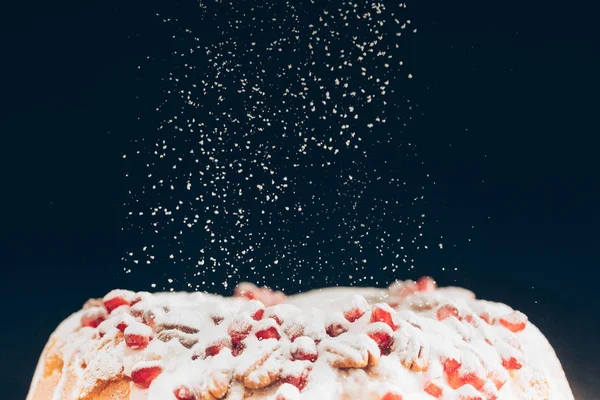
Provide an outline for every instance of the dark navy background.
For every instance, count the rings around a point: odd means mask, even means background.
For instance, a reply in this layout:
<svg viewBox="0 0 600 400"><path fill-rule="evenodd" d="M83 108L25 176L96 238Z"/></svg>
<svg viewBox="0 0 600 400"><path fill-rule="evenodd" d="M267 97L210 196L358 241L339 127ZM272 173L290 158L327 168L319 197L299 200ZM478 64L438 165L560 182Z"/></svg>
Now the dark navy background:
<svg viewBox="0 0 600 400"><path fill-rule="evenodd" d="M512 1L495 3L467 0L461 3L423 0L409 4L419 29L410 57L416 77L409 91L423 115L415 119L407 134L412 135L437 182L428 202L428 211L442 217L434 229L472 240L471 244L446 252L438 252L419 260L414 275L397 276L402 279L430 273L441 264L459 268L438 278L440 284L458 284L474 290L480 297L503 301L523 311L545 332L560 356L578 400L594 399L600 389L596 377L599 353L595 330L599 328L597 290L600 208L600 179L596 144L599 128L594 114L598 109L596 74L600 66L588 12L566 5ZM2 295L0 384L6 399L24 399L40 352L53 328L91 296L100 296L116 286L147 290L154 277L124 276L120 259L130 239L123 234L125 192L121 155L131 138L152 127L136 122L148 103L133 100L136 95L152 96L152 88L139 88L136 68L142 56L162 43L151 40L160 27L150 2L25 3L0 11L2 103L0 125L2 216L0 244Z"/></svg>

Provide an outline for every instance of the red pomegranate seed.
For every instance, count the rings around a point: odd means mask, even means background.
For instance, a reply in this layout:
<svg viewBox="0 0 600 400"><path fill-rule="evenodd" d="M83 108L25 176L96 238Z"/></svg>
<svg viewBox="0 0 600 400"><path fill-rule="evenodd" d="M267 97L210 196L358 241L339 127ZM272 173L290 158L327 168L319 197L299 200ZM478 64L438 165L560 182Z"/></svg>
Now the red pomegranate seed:
<svg viewBox="0 0 600 400"><path fill-rule="evenodd" d="M326 329L326 333L331 337L336 337L348 331L348 328L343 325L339 323L335 323L328 325Z"/></svg>
<svg viewBox="0 0 600 400"><path fill-rule="evenodd" d="M292 360L302 360L306 361L315 362L318 357L318 355L315 344L313 339L306 337L301 337L296 340L292 345L291 356Z"/></svg>
<svg viewBox="0 0 600 400"><path fill-rule="evenodd" d="M314 353L305 352L304 350L300 349L297 350L291 354L292 358L292 360L301 360L306 361L315 362L318 357L318 355L316 352Z"/></svg>
<svg viewBox="0 0 600 400"><path fill-rule="evenodd" d="M476 390L480 390L485 384L485 380L479 377L474 373L460 374L458 370L456 370L450 373L447 373L446 377L448 383L453 389L457 389L465 385L469 384L475 388Z"/></svg>
<svg viewBox="0 0 600 400"><path fill-rule="evenodd" d="M195 400L196 396L193 391L189 388L184 386L179 386L181 387L176 388L173 393L174 395L177 400Z"/></svg>
<svg viewBox="0 0 600 400"><path fill-rule="evenodd" d="M127 306L132 305L130 301L124 297L118 296L117 296L107 300L104 300L104 305L108 313L110 313L115 309L118 307L125 305Z"/></svg>
<svg viewBox="0 0 600 400"><path fill-rule="evenodd" d="M290 375L283 378L282 380L284 383L288 383L292 385L297 387L300 390L302 390L306 384L306 380L302 375L298 376L294 376Z"/></svg>
<svg viewBox="0 0 600 400"><path fill-rule="evenodd" d="M124 332L128 325L124 322L121 322L116 325L116 328L122 332Z"/></svg>
<svg viewBox="0 0 600 400"><path fill-rule="evenodd" d="M367 335L375 341L383 354L389 354L390 349L393 339L388 333L381 331L377 332L372 332Z"/></svg>
<svg viewBox="0 0 600 400"><path fill-rule="evenodd" d="M376 342L382 354L386 355L390 353L391 346L393 342L393 332L389 326L380 322L371 324L367 329L367 335Z"/></svg>
<svg viewBox="0 0 600 400"><path fill-rule="evenodd" d="M511 331L517 333L523 331L526 327L527 322L529 318L524 314L518 311L514 311L501 317L500 317L499 321L501 325L502 325Z"/></svg>
<svg viewBox="0 0 600 400"><path fill-rule="evenodd" d="M263 329L260 330L255 333L256 337L260 340L262 340L274 338L278 340L280 339L280 335L276 327L270 327L269 328Z"/></svg>
<svg viewBox="0 0 600 400"><path fill-rule="evenodd" d="M151 340L151 338L147 336L135 334L125 334L125 339L127 346L128 346L133 349L141 349L147 347L149 343Z"/></svg>
<svg viewBox="0 0 600 400"><path fill-rule="evenodd" d="M484 399L480 396L474 395L476 396L466 395L461 395L460 400L482 400Z"/></svg>
<svg viewBox="0 0 600 400"><path fill-rule="evenodd" d="M255 293L250 291L246 291L242 290L241 292L240 290L240 295L238 296L244 297L251 300L256 299L256 295Z"/></svg>
<svg viewBox="0 0 600 400"><path fill-rule="evenodd" d="M442 362L444 370L447 373L451 373L459 369L461 365L461 363L454 359L450 358L445 358Z"/></svg>
<svg viewBox="0 0 600 400"><path fill-rule="evenodd" d="M257 293L258 289L255 285L248 283L242 283L238 285L237 285L235 289L234 290L234 296L237 297L242 297L246 298L250 300L255 300L257 297Z"/></svg>
<svg viewBox="0 0 600 400"><path fill-rule="evenodd" d="M385 303L374 304L370 320L371 323L378 322L382 322L388 325L394 331L398 330L399 326L397 321L395 317L395 313L393 309L389 305Z"/></svg>
<svg viewBox="0 0 600 400"><path fill-rule="evenodd" d="M458 309L451 305L447 304L442 306L437 310L436 315L437 319L441 321L447 318L451 317L455 317L459 319L460 319Z"/></svg>
<svg viewBox="0 0 600 400"><path fill-rule="evenodd" d="M283 383L288 383L298 388L298 390L302 391L306 385L307 381L308 374L311 370L308 368L301 373L297 375L284 375L281 379Z"/></svg>
<svg viewBox="0 0 600 400"><path fill-rule="evenodd" d="M522 363L514 357L511 357L507 359L502 359L502 365L508 370L518 370L522 368Z"/></svg>
<svg viewBox="0 0 600 400"><path fill-rule="evenodd" d="M350 322L354 322L363 316L370 308L368 303L364 297L359 295L354 295L348 300L343 309L343 314L346 320Z"/></svg>
<svg viewBox="0 0 600 400"><path fill-rule="evenodd" d="M473 373L471 373L463 375L462 379L467 383L465 384L469 384L474 387L478 390L481 390L482 388L485 384L485 380Z"/></svg>
<svg viewBox="0 0 600 400"><path fill-rule="evenodd" d="M360 309L361 308L352 308L352 309L345 312L344 311L344 316L349 322L353 322L355 321L364 315L365 311Z"/></svg>
<svg viewBox="0 0 600 400"><path fill-rule="evenodd" d="M403 400L403 398L400 394L388 392L381 397L381 400Z"/></svg>
<svg viewBox="0 0 600 400"><path fill-rule="evenodd" d="M97 307L91 308L85 312L82 316L81 321L81 325L85 327L89 327L96 328L106 319L106 313L104 309Z"/></svg>
<svg viewBox="0 0 600 400"><path fill-rule="evenodd" d="M149 343L152 339L153 332L149 327L138 322L134 322L134 323L126 328L124 332L125 340L126 344L133 349L141 349L147 347Z"/></svg>
<svg viewBox="0 0 600 400"><path fill-rule="evenodd" d="M132 369L131 377L132 381L138 386L142 388L148 388L153 380L162 372L162 368L156 364L151 366L140 367Z"/></svg>
<svg viewBox="0 0 600 400"><path fill-rule="evenodd" d="M115 309L121 306L128 306L132 305L131 299L139 297L132 292L127 290L117 289L111 291L102 299L104 306L109 314Z"/></svg>
<svg viewBox="0 0 600 400"><path fill-rule="evenodd" d="M492 318L488 312L484 312L479 315L479 316L482 320L489 324L493 324L495 323L495 319Z"/></svg>
<svg viewBox="0 0 600 400"><path fill-rule="evenodd" d="M423 276L417 280L417 287L420 292L427 292L434 291L437 287L436 281L432 278L428 276Z"/></svg>
<svg viewBox="0 0 600 400"><path fill-rule="evenodd" d="M221 339L206 347L205 352L205 357L214 356L215 356L220 353L221 350L226 347L231 348L231 342L226 339Z"/></svg>
<svg viewBox="0 0 600 400"><path fill-rule="evenodd" d="M285 311L277 307L271 307L267 310L265 310L265 312L263 316L267 318L270 318L276 321L279 326L283 325L285 321L284 314L285 316Z"/></svg>
<svg viewBox="0 0 600 400"><path fill-rule="evenodd" d="M85 317L83 318L82 319L82 326L85 326L94 328L98 327L99 324L104 321L104 319L103 317L99 317L94 319L90 319Z"/></svg>
<svg viewBox="0 0 600 400"><path fill-rule="evenodd" d="M474 372L462 373L460 370L463 364L451 358L447 358L442 360L444 370L447 382L453 389L457 389L465 385L469 384L479 391L485 384L486 380L480 377Z"/></svg>
<svg viewBox="0 0 600 400"><path fill-rule="evenodd" d="M233 343L239 343L246 338L252 329L251 318L246 314L245 318L243 313L231 323L228 328L228 332L231 338Z"/></svg>
<svg viewBox="0 0 600 400"><path fill-rule="evenodd" d="M443 393L443 389L439 385L435 383L430 381L425 386L424 391L430 395L438 399L442 397Z"/></svg>
<svg viewBox="0 0 600 400"><path fill-rule="evenodd" d="M130 306L132 306L140 302L142 299L141 295L137 294L135 294L132 298L130 302Z"/></svg>
<svg viewBox="0 0 600 400"><path fill-rule="evenodd" d="M263 317L265 312L265 308L262 302L261 302L257 300L251 300L243 307L242 312L247 312L251 317L253 319L257 321L261 320Z"/></svg>
<svg viewBox="0 0 600 400"><path fill-rule="evenodd" d="M263 309L257 309L251 316L251 318L257 321L261 320L263 318L265 310Z"/></svg>

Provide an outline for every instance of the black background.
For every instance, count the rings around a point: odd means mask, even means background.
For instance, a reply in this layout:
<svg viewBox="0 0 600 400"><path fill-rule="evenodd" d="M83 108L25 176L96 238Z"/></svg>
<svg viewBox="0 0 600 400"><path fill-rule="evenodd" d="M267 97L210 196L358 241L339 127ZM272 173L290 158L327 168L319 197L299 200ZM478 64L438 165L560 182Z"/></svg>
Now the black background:
<svg viewBox="0 0 600 400"><path fill-rule="evenodd" d="M422 113L409 130L438 182L428 207L443 216L439 229L473 241L459 250L426 258L417 266L418 274L397 277L402 279L432 273L441 262L460 269L437 278L441 284L458 284L474 290L480 297L503 301L525 312L549 337L563 363L577 399L594 399L600 388L596 380L598 351L595 330L599 327L596 294L598 267L600 192L596 151L597 74L600 64L588 12L568 5L539 4L513 1L497 3L468 0L460 3L425 0L411 4L419 30L412 58L418 75L412 94ZM3 316L0 378L6 399L24 399L40 351L54 327L90 297L100 296L115 286L146 290L153 277L131 279L122 273L121 256L128 245L120 231L124 223L124 172L120 157L132 134L144 129L136 119L144 110L134 99L140 89L136 85L136 67L148 49L161 45L147 40L156 24L150 2L90 2L27 4L2 11L2 115L0 126L2 158L2 224L0 252Z"/></svg>

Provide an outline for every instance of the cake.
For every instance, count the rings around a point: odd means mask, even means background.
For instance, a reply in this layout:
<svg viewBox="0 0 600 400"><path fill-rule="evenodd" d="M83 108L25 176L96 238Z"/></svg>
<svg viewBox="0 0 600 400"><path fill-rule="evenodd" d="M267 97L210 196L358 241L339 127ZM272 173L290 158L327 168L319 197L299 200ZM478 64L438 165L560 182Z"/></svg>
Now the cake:
<svg viewBox="0 0 600 400"><path fill-rule="evenodd" d="M62 323L51 336L40 358L27 400L340 400L574 400L573 395L554 350L540 331L521 313L504 304L476 299L471 291L455 287L438 287L433 279L425 277L415 281L397 281L387 288L326 288L290 296L246 283L238 285L232 298L197 292L193 293L174 292L154 293L113 290L102 299L92 299Z"/></svg>

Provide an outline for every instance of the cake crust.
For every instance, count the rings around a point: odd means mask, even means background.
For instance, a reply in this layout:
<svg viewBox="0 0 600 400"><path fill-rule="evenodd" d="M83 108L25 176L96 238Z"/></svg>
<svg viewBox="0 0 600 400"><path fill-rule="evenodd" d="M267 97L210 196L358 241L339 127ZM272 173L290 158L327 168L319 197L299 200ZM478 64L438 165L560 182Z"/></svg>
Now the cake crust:
<svg viewBox="0 0 600 400"><path fill-rule="evenodd" d="M399 281L386 289L364 288L330 288L289 296L244 283L236 289L236 296L228 298L202 293L135 293L123 290L112 291L103 299L89 300L83 309L70 316L53 333L43 351L26 400L296 400L434 400L574 400L569 384L553 349L541 332L521 313L504 304L475 299L474 294L462 288L437 288L429 277L417 282Z"/></svg>

